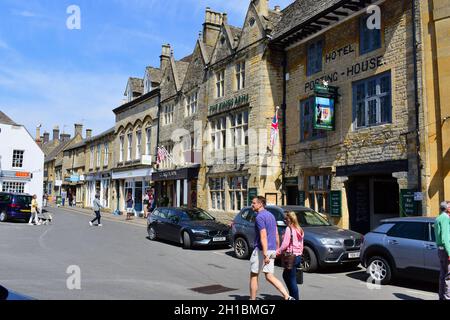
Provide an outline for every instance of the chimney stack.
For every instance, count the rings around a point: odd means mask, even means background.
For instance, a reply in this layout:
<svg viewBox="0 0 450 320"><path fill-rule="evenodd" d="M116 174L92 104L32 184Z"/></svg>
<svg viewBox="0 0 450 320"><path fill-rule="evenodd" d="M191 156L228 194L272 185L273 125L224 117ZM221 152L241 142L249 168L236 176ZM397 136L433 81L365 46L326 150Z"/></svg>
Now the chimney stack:
<svg viewBox="0 0 450 320"><path fill-rule="evenodd" d="M83 126L82 124L75 124L74 127L74 138L76 135L80 135L82 138L82 134Z"/></svg>
<svg viewBox="0 0 450 320"><path fill-rule="evenodd" d="M269 9L268 0L253 0L253 2L259 15L261 16L268 17L269 11Z"/></svg>
<svg viewBox="0 0 450 320"><path fill-rule="evenodd" d="M60 135L60 138L62 142L65 142L70 140L71 136L70 134L66 134L64 133Z"/></svg>
<svg viewBox="0 0 450 320"><path fill-rule="evenodd" d="M50 134L48 132L44 132L43 139L43 143L45 144L49 142L50 140Z"/></svg>
<svg viewBox="0 0 450 320"><path fill-rule="evenodd" d="M55 126L53 130L53 138L54 142L56 140L60 140L60 133L59 126Z"/></svg>
<svg viewBox="0 0 450 320"><path fill-rule="evenodd" d="M223 16L221 13L212 11L208 6L205 12L205 21L203 25L203 42L205 45L213 47L216 42L220 32L223 20Z"/></svg>
<svg viewBox="0 0 450 320"><path fill-rule="evenodd" d="M281 7L278 5L277 4L274 8L274 11L279 13L280 11L281 13Z"/></svg>
<svg viewBox="0 0 450 320"><path fill-rule="evenodd" d="M171 48L170 44L164 44L166 45L162 45L162 53L160 57L160 69L162 73L163 73L166 68L169 64L169 63L171 56Z"/></svg>
<svg viewBox="0 0 450 320"><path fill-rule="evenodd" d="M86 129L86 139L90 139L92 136L92 129Z"/></svg>
<svg viewBox="0 0 450 320"><path fill-rule="evenodd" d="M41 132L40 134L41 125L40 125L36 127L36 134L35 141L39 143L40 141L41 143Z"/></svg>

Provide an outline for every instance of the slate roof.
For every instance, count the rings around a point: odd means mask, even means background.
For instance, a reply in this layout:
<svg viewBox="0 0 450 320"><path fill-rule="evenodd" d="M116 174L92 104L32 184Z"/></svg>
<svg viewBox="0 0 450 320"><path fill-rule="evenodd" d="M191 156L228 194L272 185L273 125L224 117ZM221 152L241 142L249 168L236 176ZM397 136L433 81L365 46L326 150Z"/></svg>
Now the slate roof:
<svg viewBox="0 0 450 320"><path fill-rule="evenodd" d="M1 124L14 125L19 125L16 123L4 113L1 110L0 113L0 122Z"/></svg>
<svg viewBox="0 0 450 320"><path fill-rule="evenodd" d="M72 139L69 140L64 142L62 142L47 155L46 154L44 162L48 162L54 160L60 152L61 152L71 143Z"/></svg>
<svg viewBox="0 0 450 320"><path fill-rule="evenodd" d="M146 69L147 73L151 74L150 75L151 81L157 83L161 83L162 75L162 73L160 69L158 68L156 68L149 66Z"/></svg>
<svg viewBox="0 0 450 320"><path fill-rule="evenodd" d="M138 78L130 77L128 81L128 83L131 83L132 92L134 93L138 93L142 95L144 91L144 84L143 79ZM128 84L125 90L124 95L127 95L127 92Z"/></svg>

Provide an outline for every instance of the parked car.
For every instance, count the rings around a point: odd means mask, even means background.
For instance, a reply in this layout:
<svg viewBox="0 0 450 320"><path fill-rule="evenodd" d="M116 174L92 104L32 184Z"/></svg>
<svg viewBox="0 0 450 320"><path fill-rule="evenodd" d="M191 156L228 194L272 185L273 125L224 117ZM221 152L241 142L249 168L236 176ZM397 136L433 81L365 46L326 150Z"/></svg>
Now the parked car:
<svg viewBox="0 0 450 320"><path fill-rule="evenodd" d="M0 222L5 222L9 220L18 219L24 219L29 220L31 213L31 206L32 196L27 194L21 194L5 192L0 192Z"/></svg>
<svg viewBox="0 0 450 320"><path fill-rule="evenodd" d="M0 301L10 300L14 301L25 300L34 300L33 298L20 294L14 292L0 285Z"/></svg>
<svg viewBox="0 0 450 320"><path fill-rule="evenodd" d="M435 240L434 223L436 218L426 217L411 217L407 218L400 218L388 219L381 221L381 225L369 233L365 235L364 242L361 248L361 264L366 267L370 278L380 284L387 284L396 276L402 276L425 280L438 281L439 271L439 262Z"/></svg>
<svg viewBox="0 0 450 320"><path fill-rule="evenodd" d="M229 228L227 225L217 222L215 218L207 212L199 208L179 208L161 207L154 210L147 220L147 225L148 235L151 240L162 239L179 243L186 249L196 246L220 246L229 245Z"/></svg>
<svg viewBox="0 0 450 320"><path fill-rule="evenodd" d="M304 242L303 263L303 269L307 272L314 272L320 267L345 264L357 266L360 262L360 248L363 238L361 234L333 226L318 213L308 208L300 206L286 206L282 207L274 206L267 206L266 209L274 215L278 226L278 231L280 239L285 230L286 226L284 220L285 214L292 211L296 213L299 222L305 232ZM240 259L247 259L253 250L253 246L255 237L255 220L256 216L251 207L246 207L239 212L232 223L231 239L236 257Z"/></svg>

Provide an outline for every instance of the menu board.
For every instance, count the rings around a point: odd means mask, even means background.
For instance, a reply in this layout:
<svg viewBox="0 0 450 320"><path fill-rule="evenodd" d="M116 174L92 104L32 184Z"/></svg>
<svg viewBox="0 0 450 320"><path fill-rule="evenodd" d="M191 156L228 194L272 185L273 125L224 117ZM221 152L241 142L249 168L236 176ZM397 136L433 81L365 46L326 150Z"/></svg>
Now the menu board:
<svg viewBox="0 0 450 320"><path fill-rule="evenodd" d="M342 192L340 191L331 191L330 194L330 215L334 217L341 217L342 215Z"/></svg>

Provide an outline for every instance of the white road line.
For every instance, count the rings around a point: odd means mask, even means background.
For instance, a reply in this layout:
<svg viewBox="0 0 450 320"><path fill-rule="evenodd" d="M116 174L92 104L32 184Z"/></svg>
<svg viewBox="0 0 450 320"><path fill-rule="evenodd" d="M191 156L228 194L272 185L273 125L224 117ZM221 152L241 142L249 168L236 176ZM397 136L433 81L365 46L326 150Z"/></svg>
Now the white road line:
<svg viewBox="0 0 450 320"><path fill-rule="evenodd" d="M220 252L213 252L214 254L219 255L225 256L227 254Z"/></svg>
<svg viewBox="0 0 450 320"><path fill-rule="evenodd" d="M327 275L321 274L316 274L316 275L321 277L333 279L337 279L337 277Z"/></svg>

